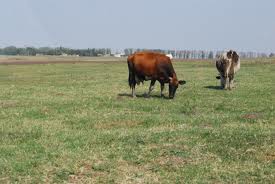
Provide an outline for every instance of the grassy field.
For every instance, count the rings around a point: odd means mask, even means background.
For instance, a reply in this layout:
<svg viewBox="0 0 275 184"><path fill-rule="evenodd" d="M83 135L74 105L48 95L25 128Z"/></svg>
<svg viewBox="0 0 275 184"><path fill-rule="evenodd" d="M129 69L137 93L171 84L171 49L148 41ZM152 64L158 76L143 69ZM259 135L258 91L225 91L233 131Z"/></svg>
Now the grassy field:
<svg viewBox="0 0 275 184"><path fill-rule="evenodd" d="M65 182L78 183L275 183L275 120L274 116L275 94L275 59L263 59L242 61L241 69L236 78L236 88L230 92L218 89L219 82L215 78L217 72L212 61L175 62L174 67L179 78L188 81L185 86L179 88L174 99L170 100L159 98L160 92L158 83L150 98L144 98L143 94L148 90L149 82L137 87L138 98L133 99L129 97L130 91L127 81L128 75L127 65L125 61L107 62L89 62L81 63L81 57L76 64L12 65L0 65L0 183L61 183ZM166 97L168 92L166 87Z"/></svg>

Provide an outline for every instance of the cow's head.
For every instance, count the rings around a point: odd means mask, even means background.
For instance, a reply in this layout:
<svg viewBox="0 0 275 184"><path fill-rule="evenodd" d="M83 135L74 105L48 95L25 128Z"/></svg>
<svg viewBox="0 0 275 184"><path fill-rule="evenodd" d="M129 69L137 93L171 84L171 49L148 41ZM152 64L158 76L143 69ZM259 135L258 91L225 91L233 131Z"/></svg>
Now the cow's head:
<svg viewBox="0 0 275 184"><path fill-rule="evenodd" d="M239 56L236 51L230 50L226 53L227 59L231 59L235 62L237 62L239 60Z"/></svg>
<svg viewBox="0 0 275 184"><path fill-rule="evenodd" d="M232 59L233 55L233 51L231 50L229 50L226 54L226 55L228 59Z"/></svg>
<svg viewBox="0 0 275 184"><path fill-rule="evenodd" d="M170 81L169 82L169 98L172 99L174 98L176 91L179 85L182 85L186 83L186 81L182 80L178 80L176 76L172 76L174 77L169 77Z"/></svg>

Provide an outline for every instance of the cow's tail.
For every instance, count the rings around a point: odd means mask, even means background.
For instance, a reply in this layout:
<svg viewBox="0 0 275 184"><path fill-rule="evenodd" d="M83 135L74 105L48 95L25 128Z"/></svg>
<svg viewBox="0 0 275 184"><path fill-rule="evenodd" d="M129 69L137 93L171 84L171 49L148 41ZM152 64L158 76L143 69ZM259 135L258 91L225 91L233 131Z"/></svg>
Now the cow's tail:
<svg viewBox="0 0 275 184"><path fill-rule="evenodd" d="M134 67L133 60L133 56L129 56L127 59L129 74L128 81L130 89L133 85L135 85L136 82L135 79Z"/></svg>

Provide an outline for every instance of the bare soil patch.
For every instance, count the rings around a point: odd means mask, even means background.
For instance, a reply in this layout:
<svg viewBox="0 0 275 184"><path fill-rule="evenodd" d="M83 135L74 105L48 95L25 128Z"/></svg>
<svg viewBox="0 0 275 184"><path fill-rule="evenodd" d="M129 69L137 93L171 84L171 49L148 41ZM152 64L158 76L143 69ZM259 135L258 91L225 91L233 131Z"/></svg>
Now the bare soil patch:
<svg viewBox="0 0 275 184"><path fill-rule="evenodd" d="M261 117L261 114L257 113L248 113L250 114L246 114L242 116L242 118L247 119L257 119Z"/></svg>
<svg viewBox="0 0 275 184"><path fill-rule="evenodd" d="M0 65L25 65L44 64L79 64L83 63L88 64L100 63L107 64L112 64L124 62L126 61L126 58L115 58L107 57L109 58L99 57L81 57L77 58L71 57L66 58L62 57L37 57L33 56L31 57L8 57L0 58Z"/></svg>

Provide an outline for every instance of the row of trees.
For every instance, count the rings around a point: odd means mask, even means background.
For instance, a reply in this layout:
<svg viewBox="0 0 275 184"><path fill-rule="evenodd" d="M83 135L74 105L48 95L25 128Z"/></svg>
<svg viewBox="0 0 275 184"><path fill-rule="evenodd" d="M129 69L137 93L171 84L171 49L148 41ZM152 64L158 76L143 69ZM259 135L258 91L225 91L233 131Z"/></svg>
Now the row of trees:
<svg viewBox="0 0 275 184"><path fill-rule="evenodd" d="M215 53L212 51L194 50L166 50L154 49L149 51L160 52L166 54L170 54L174 57L172 58L185 59L212 59L215 57ZM125 54L128 55L133 53L137 51L142 51L147 50L149 49L124 49Z"/></svg>
<svg viewBox="0 0 275 184"><path fill-rule="evenodd" d="M22 55L26 56L45 55L58 55L56 56L65 55L69 55L88 56L99 56L111 54L111 49L107 48L102 48L98 49L94 48L90 49L91 48L85 49L73 49L62 47L50 48L52 47L39 47L41 48L30 47L18 48L14 46L10 46L1 49L0 47L0 55Z"/></svg>
<svg viewBox="0 0 275 184"><path fill-rule="evenodd" d="M50 47L39 47L41 48L30 47L18 48L14 46L8 46L10 47L0 48L0 55L23 55L27 56L44 55L58 55L56 56L65 55L90 56L102 56L111 55L112 53L110 48L98 48L78 49L74 49L62 47L58 47L54 48ZM185 59L213 59L220 55L224 51L215 51L193 50L176 50L146 49L139 49L127 48L123 50L123 55L127 56L134 53L134 52L147 50L164 53L165 54L171 54L174 58ZM274 57L275 55L274 53L269 54L265 53L251 52L238 52L242 58L246 58L269 57Z"/></svg>
<svg viewBox="0 0 275 184"><path fill-rule="evenodd" d="M221 55L224 51L213 51L195 50L166 50L155 49L149 51L153 51L160 52L166 54L170 54L174 57L172 58L185 59L212 59L216 58ZM250 58L269 57L274 57L275 55L274 53L266 54L268 53L252 52L238 52L241 58ZM124 49L125 56L133 53L137 51L142 51L147 50L149 49L138 49L126 48L128 49Z"/></svg>

